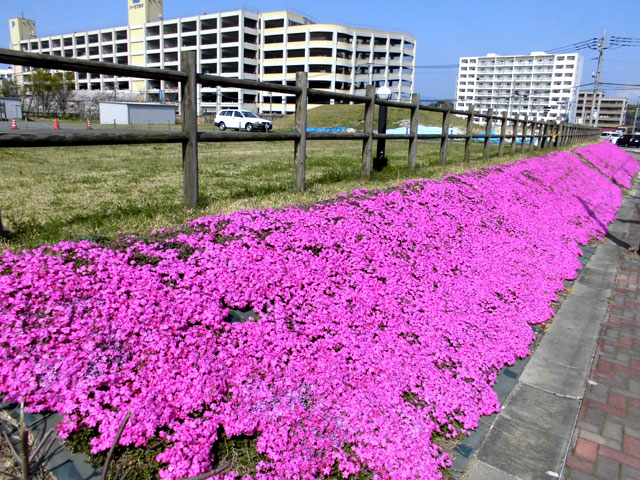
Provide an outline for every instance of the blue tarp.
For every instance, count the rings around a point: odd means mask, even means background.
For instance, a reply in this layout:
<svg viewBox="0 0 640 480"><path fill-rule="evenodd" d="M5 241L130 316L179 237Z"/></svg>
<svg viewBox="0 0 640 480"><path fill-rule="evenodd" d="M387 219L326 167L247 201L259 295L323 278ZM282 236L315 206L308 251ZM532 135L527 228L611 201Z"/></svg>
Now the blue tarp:
<svg viewBox="0 0 640 480"><path fill-rule="evenodd" d="M495 138L490 138L490 140L489 141L493 143L499 143L500 139L497 137L493 137ZM486 135L486 131L481 131L483 132L474 133L474 135ZM477 141L481 141L483 142L486 140L483 138L474 138L473 140ZM493 131L491 131L491 135L497 135L497 133Z"/></svg>
<svg viewBox="0 0 640 480"><path fill-rule="evenodd" d="M348 129L345 127L323 128L319 127L307 127L307 132L338 132L345 131Z"/></svg>
<svg viewBox="0 0 640 480"><path fill-rule="evenodd" d="M421 135L433 134L438 135L442 134L442 127L423 125L418 125L418 134ZM399 128L387 129L386 132L388 134L410 134L410 127L397 127ZM458 128L454 127L449 127L449 134L457 135L465 133Z"/></svg>

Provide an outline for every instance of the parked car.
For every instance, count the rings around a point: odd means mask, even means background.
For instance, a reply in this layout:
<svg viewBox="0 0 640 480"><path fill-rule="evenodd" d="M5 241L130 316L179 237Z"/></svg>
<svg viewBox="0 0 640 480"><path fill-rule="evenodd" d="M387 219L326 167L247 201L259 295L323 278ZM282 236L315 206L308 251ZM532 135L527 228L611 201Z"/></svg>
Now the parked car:
<svg viewBox="0 0 640 480"><path fill-rule="evenodd" d="M616 145L617 141L621 138L622 134L618 132L614 132L609 131L601 133L600 138L608 140Z"/></svg>
<svg viewBox="0 0 640 480"><path fill-rule="evenodd" d="M621 147L634 148L640 148L640 134L627 134L622 136L617 142L617 146Z"/></svg>
<svg viewBox="0 0 640 480"><path fill-rule="evenodd" d="M263 130L267 133L272 127L272 122L261 118L253 112L241 110L222 110L215 116L214 123L222 132L228 128L240 130L244 129L250 132L254 130Z"/></svg>

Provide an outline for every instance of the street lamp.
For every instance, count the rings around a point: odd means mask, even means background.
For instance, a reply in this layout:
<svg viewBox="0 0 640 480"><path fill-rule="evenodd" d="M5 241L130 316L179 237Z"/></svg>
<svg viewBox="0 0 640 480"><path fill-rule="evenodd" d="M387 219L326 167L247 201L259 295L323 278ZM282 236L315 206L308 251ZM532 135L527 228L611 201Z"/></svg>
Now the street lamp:
<svg viewBox="0 0 640 480"><path fill-rule="evenodd" d="M373 161L373 169L376 171L380 171L388 164L388 160L385 155L385 146L386 142L384 138L379 138L377 144L377 153L375 158ZM387 105L379 105L378 126L378 133L386 134L387 120ZM376 93L376 97L381 100L388 100L391 98L392 94L391 90L385 85L377 89Z"/></svg>

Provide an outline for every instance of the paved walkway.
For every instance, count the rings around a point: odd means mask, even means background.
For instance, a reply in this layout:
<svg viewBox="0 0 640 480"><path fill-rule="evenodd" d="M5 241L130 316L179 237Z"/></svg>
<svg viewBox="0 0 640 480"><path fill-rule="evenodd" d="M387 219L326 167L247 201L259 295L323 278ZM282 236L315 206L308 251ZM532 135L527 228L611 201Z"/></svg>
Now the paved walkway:
<svg viewBox="0 0 640 480"><path fill-rule="evenodd" d="M617 218L621 222L625 222L630 226L625 240L631 250L623 249L607 313L598 343L595 357L573 437L572 448L566 462L565 480L640 480L640 256L636 253L640 245L640 199L636 199L630 218Z"/></svg>
<svg viewBox="0 0 640 480"><path fill-rule="evenodd" d="M589 480L640 480L640 256L637 252L640 245L640 180L625 199L604 241L585 265L535 352L531 357L486 433L474 449L467 467L462 474L462 480L536 480L540 479ZM635 157L640 161L640 152L636 152Z"/></svg>

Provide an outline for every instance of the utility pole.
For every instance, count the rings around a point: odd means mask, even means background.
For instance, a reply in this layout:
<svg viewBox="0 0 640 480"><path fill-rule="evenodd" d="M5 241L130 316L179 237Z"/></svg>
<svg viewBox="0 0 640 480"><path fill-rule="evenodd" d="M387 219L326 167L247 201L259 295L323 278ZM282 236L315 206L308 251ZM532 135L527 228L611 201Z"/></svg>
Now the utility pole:
<svg viewBox="0 0 640 480"><path fill-rule="evenodd" d="M594 88L592 98L590 120L589 124L597 127L598 125L599 107L596 111L595 107L596 97L600 79L601 67L603 58L603 54L605 47L606 37L606 33L603 33L598 49L599 53L597 68L595 79Z"/></svg>
<svg viewBox="0 0 640 480"><path fill-rule="evenodd" d="M634 115L634 119L632 131L631 133L636 133L636 127L638 116L638 112L640 105L640 97L638 98L639 102L636 103ZM1 228L1 223L0 226Z"/></svg>

